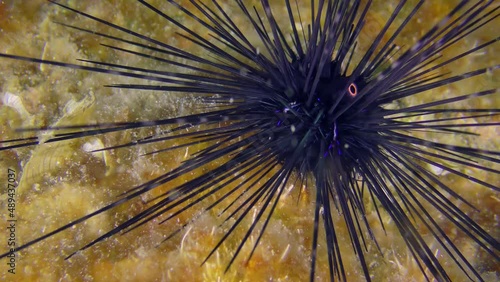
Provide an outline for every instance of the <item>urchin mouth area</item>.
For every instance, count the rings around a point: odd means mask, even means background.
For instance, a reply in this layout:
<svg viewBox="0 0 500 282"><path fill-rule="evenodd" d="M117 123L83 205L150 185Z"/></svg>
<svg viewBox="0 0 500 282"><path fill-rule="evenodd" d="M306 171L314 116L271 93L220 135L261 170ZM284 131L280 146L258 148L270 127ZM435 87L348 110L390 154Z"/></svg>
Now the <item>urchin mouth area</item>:
<svg viewBox="0 0 500 282"><path fill-rule="evenodd" d="M326 105L320 102L315 102L312 107L307 109L300 104L294 103L283 110L276 113L275 129L273 130L277 140L275 150L278 150L281 160L291 158L296 153L301 155L300 160L305 160L308 168L315 168L320 159L328 156L337 157L341 157L346 146L345 141L346 137L350 134L349 125L341 118L334 119L333 116L326 113Z"/></svg>
<svg viewBox="0 0 500 282"><path fill-rule="evenodd" d="M295 159L294 155L300 154L300 162L293 166L299 167L305 164L309 169L316 167L320 159L328 156L341 157L346 147L344 140L349 131L351 121L337 111L329 112L333 108L340 110L350 107L354 107L357 100L357 95L364 84L362 79L356 79L342 73L338 63L333 60L323 66L321 71L315 70L310 70L308 65L300 61L296 61L289 64L294 84L276 88L285 88L280 95L283 99L279 102L276 100L263 102L267 107L273 103L274 126L270 140L280 140L276 142L272 141L274 151L278 153L279 158L282 162L288 159ZM366 117L366 112L360 114Z"/></svg>

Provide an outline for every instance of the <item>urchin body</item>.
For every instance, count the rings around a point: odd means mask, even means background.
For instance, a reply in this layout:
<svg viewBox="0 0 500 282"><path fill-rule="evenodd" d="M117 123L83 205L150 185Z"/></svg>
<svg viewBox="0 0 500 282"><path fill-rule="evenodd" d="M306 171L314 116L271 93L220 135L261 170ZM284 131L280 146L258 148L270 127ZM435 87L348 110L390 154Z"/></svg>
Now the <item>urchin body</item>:
<svg viewBox="0 0 500 282"><path fill-rule="evenodd" d="M347 280L333 218L342 217L349 233L353 250L358 257L364 276L371 280L365 257L364 235L373 236L366 216L363 195L367 194L388 213L421 268L425 267L437 280L449 280L446 271L415 227L415 221L423 224L455 262L471 277L480 278L480 274L470 264L421 204L424 200L498 260L499 243L442 194L447 193L461 200L456 194L421 164L432 165L497 191L497 186L466 175L447 163L452 163L498 173L480 162L498 163L498 152L451 145L417 138L410 133L421 130L465 134L465 129L477 126L498 126L498 123L459 124L454 121L496 114L499 109L447 109L438 107L497 94L497 89L486 89L473 93L390 109L386 105L438 87L495 71L499 66L491 66L456 75L440 75L434 71L496 42L496 38L474 47L448 60L440 60L440 54L469 33L492 21L499 15L492 1L462 2L414 44L398 53L394 40L423 3L419 2L402 16L406 1L400 1L366 52L357 56L356 44L371 2L365 5L358 1L311 1L311 23L301 23L302 34L295 27L301 9L293 10L294 1L284 1L291 30L289 35L278 25L269 1L263 0L254 12L242 1L236 1L239 11L260 37L260 49L251 43L216 0L210 8L202 2L190 1L194 8L205 16L201 19L176 1L168 1L186 16L198 22L211 33L219 44L214 43L145 1L138 2L184 32L184 37L214 57L194 54L77 10L54 2L63 8L127 34L137 42L101 32L95 35L117 42L129 44L130 49L108 45L113 50L192 70L200 73L159 71L95 61L86 61L82 65L3 54L2 57L140 79L154 84L115 84L110 87L188 93L200 96L202 103L216 103L219 107L206 112L173 118L134 122L55 126L35 130L71 130L70 133L56 133L47 143L125 130L164 126L171 129L125 144L111 145L108 150L168 140L190 140L178 148L202 143L205 147L194 153L177 168L166 174L131 189L118 200L23 245L22 249L202 168L215 161L221 164L159 196L145 209L83 247L81 251L121 232L127 232L161 216L170 219L220 191L222 197L207 208L211 208L233 194L242 199L227 213L236 220L207 257L212 255L259 203L261 206L229 263L228 269L252 234L257 234L254 250L295 171L302 183L312 174L315 182L315 205L310 278L314 279L320 223L326 233L330 277ZM39 144L39 140L32 138L6 140L2 151ZM396 27L389 40L382 40L397 17L403 18L402 24ZM423 117L423 121L408 121L408 117ZM245 181L235 176L242 173L249 175ZM446 118L431 117L440 114L453 114ZM234 189L223 191L228 185L237 185ZM94 31L68 26L86 32ZM185 128L195 132L182 133Z"/></svg>

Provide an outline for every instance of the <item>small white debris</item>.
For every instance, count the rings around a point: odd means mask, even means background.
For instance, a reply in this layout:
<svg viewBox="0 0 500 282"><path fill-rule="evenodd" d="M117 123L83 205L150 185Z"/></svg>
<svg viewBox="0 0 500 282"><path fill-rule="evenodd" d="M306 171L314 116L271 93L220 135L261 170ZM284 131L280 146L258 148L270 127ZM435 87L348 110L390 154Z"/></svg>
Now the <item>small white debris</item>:
<svg viewBox="0 0 500 282"><path fill-rule="evenodd" d="M6 92L3 96L3 97L2 101L4 105L12 108L18 112L22 117L26 118L30 116L23 103L21 98L17 95L13 94L9 92Z"/></svg>
<svg viewBox="0 0 500 282"><path fill-rule="evenodd" d="M445 175L449 172L439 167L433 165L429 165L429 168L433 174L440 176Z"/></svg>
<svg viewBox="0 0 500 282"><path fill-rule="evenodd" d="M41 58L43 60L47 60L48 52L48 48L47 43L44 43L44 46L42 51ZM46 65L41 63L39 67L40 71L45 72L46 68Z"/></svg>
<svg viewBox="0 0 500 282"><path fill-rule="evenodd" d="M101 140L97 138L93 138L92 140L87 142L82 145L82 150L89 153L93 151L103 149L104 147L104 145Z"/></svg>

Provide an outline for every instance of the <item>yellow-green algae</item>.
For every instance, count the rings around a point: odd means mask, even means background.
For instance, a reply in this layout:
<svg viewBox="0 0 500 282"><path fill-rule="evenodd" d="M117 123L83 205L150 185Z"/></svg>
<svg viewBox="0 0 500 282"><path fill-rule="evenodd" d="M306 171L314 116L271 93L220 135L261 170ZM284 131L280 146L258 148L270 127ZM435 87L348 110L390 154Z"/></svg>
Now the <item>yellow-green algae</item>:
<svg viewBox="0 0 500 282"><path fill-rule="evenodd" d="M198 213L189 211L163 225L156 220L123 236L116 236L76 255L70 260L63 260L66 256L147 206L147 200L161 192L144 197L55 236L18 253L15 275L8 274L5 262L0 264L0 280L11 281L306 281L309 275L314 191L312 187L295 187L284 197L252 259L247 263L246 258L252 247L253 237L228 272L223 272L245 229L241 228L204 265L200 264L230 225L217 228L221 221L215 212L204 214L181 234L158 246L165 236ZM139 157L144 152L175 145L171 143L111 151L105 154L88 154L83 151L83 146L107 146L131 140L135 136L132 131L2 153L0 160L2 187L7 168L13 168L23 177L18 190L16 212L17 220L16 238L19 245L114 201L121 192L173 169L197 148L184 149L151 156ZM140 120L185 114L195 111L193 98L186 96L147 91L127 91L102 87L107 84L131 82L125 78L7 60L0 60L0 93L12 95L15 106L0 104L0 132L2 140L18 137L14 128L58 124ZM95 30L103 27L49 4L44 0L16 1L0 1L0 52L75 63L78 58L109 60L148 68L177 69L131 56L114 53L98 44L107 40L56 25L53 21L68 23ZM91 14L193 52L202 52L198 47L174 34L175 28L132 0L61 1ZM387 235L383 231L372 207L368 204L368 217L383 252L383 256L377 252L373 243L369 242L367 259L374 281L421 281L425 279L387 215L383 214ZM499 237L499 194L449 174L441 177L443 181L480 209L480 214L461 206L493 236ZM471 262L484 270L485 279L495 281L500 270L498 264L437 213L434 218L443 225L447 232ZM410 44L455 5L458 1L428 1L397 43L404 46ZM403 102L409 103L471 92L499 86L498 74L490 75L426 93ZM461 73L488 65L499 64L497 43L477 54L450 66L446 71ZM350 281L363 281L362 273L350 246L350 240L340 219L335 222L342 247L344 264ZM454 143L499 150L498 127L477 128L480 138L455 138ZM460 42L445 54L456 54L497 34L498 20ZM376 1L368 18L368 31L379 29L398 1ZM317 281L325 281L328 277L325 244L320 241ZM454 281L464 281L463 273L440 251L440 259ZM466 102L471 107L500 107L500 102L497 95ZM498 176L479 171L458 167L462 171L491 183L499 183ZM227 1L226 6L242 28L250 27L241 19L233 2ZM366 48L376 34L365 31L360 40L360 49ZM174 12L176 19L187 23L205 36L206 30ZM5 228L0 228L0 250L7 250ZM194 176L194 174L165 185L163 192ZM6 196L2 194L1 215L4 223L6 218ZM275 15L286 14L280 1L272 2L276 7ZM435 251L437 247L430 234L423 234ZM169 10L167 1L149 1ZM309 15L306 8L301 11L304 21ZM90 107L84 102L96 98ZM431 139L440 140L438 136L428 135ZM305 8L309 1L299 1ZM248 227L250 219L241 224ZM497 117L487 120L499 121ZM181 1L185 6L190 1Z"/></svg>

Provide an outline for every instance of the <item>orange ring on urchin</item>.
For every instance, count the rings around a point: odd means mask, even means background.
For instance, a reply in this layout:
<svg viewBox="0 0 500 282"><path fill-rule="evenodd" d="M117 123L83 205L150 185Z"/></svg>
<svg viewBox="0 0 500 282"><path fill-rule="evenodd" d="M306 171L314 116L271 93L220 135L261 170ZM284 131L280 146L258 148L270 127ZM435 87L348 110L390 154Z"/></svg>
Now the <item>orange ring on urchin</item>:
<svg viewBox="0 0 500 282"><path fill-rule="evenodd" d="M352 97L356 97L356 96L358 92L358 91L357 87L355 83L351 83L348 87L347 89L350 96Z"/></svg>

